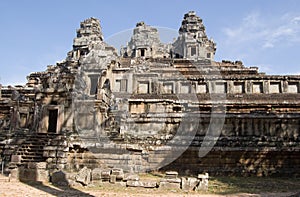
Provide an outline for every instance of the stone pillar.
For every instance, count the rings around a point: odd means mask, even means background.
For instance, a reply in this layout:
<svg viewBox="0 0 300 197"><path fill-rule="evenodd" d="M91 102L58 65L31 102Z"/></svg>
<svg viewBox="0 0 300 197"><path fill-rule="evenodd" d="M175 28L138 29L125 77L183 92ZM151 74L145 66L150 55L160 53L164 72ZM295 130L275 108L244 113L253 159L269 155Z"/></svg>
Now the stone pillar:
<svg viewBox="0 0 300 197"><path fill-rule="evenodd" d="M263 93L264 93L268 94L269 92L270 81L268 80L269 81L264 81L263 84Z"/></svg>
<svg viewBox="0 0 300 197"><path fill-rule="evenodd" d="M282 93L288 93L288 83L289 82L285 81L280 82L283 84L281 84L282 88Z"/></svg>
<svg viewBox="0 0 300 197"><path fill-rule="evenodd" d="M234 90L234 82L232 81L228 81L227 86L227 93L235 93Z"/></svg>
<svg viewBox="0 0 300 197"><path fill-rule="evenodd" d="M245 86L245 93L252 93L252 85L251 87L252 83L250 81L246 81Z"/></svg>

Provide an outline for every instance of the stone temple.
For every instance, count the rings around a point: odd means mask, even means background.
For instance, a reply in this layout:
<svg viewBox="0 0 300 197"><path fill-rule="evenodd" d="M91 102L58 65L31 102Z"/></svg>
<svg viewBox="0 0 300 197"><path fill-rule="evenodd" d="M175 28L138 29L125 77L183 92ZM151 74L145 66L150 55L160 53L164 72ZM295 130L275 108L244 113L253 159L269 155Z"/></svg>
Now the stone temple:
<svg viewBox="0 0 300 197"><path fill-rule="evenodd" d="M46 71L30 73L27 84L20 86L2 86L0 97L0 153L5 172L24 178L30 179L32 169L44 169L49 178L58 171L65 172L77 172L83 169L89 169L96 173L95 169L121 169L125 172L176 171L180 174L195 174L207 172L214 175L251 175L258 176L281 175L300 175L300 75L269 75L259 72L257 67L245 67L241 61L214 61L216 46L213 40L208 38L201 18L192 11L185 14L179 29L177 38L171 43L162 43L157 29L142 22L137 23L130 40L118 51L104 41L99 20L92 17L81 22L72 49L64 60L49 66Z"/></svg>

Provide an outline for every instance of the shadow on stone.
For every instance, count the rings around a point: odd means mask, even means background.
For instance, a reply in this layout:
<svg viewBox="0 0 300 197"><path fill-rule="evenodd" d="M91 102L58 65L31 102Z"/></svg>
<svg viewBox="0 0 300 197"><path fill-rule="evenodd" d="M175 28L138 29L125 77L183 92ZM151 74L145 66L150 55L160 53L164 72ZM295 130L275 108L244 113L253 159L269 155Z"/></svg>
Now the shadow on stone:
<svg viewBox="0 0 300 197"><path fill-rule="evenodd" d="M30 186L43 191L52 195L57 196L72 196L74 195L82 197L94 197L94 196L76 189L69 186L69 182L68 181L65 173L61 171L57 171L59 172L53 173L56 175L52 176L52 184L53 186L42 183L44 182L38 181L32 181L34 180L28 181L23 180L25 179L20 179L20 181Z"/></svg>

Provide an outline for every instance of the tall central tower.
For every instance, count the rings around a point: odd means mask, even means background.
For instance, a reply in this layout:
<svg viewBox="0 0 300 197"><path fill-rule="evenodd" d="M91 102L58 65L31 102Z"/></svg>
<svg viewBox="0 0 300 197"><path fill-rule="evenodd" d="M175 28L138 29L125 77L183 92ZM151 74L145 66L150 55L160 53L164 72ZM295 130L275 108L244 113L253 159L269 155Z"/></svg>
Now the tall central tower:
<svg viewBox="0 0 300 197"><path fill-rule="evenodd" d="M213 60L215 53L216 49L216 45L212 39L208 39L207 34L206 36L205 28L200 17L199 18L193 10L185 14L180 28L179 29L179 35L177 39L173 44L173 53L176 58L186 58L191 60L195 60L206 59Z"/></svg>

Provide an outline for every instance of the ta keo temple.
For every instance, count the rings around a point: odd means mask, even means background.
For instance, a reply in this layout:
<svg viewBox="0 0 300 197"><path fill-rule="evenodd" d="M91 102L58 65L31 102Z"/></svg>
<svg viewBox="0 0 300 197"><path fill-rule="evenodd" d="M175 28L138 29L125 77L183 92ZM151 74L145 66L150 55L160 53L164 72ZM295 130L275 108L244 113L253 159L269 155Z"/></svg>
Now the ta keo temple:
<svg viewBox="0 0 300 197"><path fill-rule="evenodd" d="M201 18L191 11L185 14L178 31L178 37L171 43L162 43L157 29L142 22L137 23L130 40L118 51L104 41L99 20L92 17L81 22L73 43L73 48L64 60L50 66L44 71L30 73L27 77L27 83L20 86L1 86L0 97L0 153L3 172L21 179L46 179L54 181L54 175L58 172L68 174L83 172L90 173L93 180L111 178L122 179L122 173L129 172L133 173L157 171L175 171L182 175L190 175L202 173L213 175L264 176L298 176L300 171L300 75L270 75L260 72L257 67L247 67L240 61L214 61L216 46L215 42L208 38Z"/></svg>

